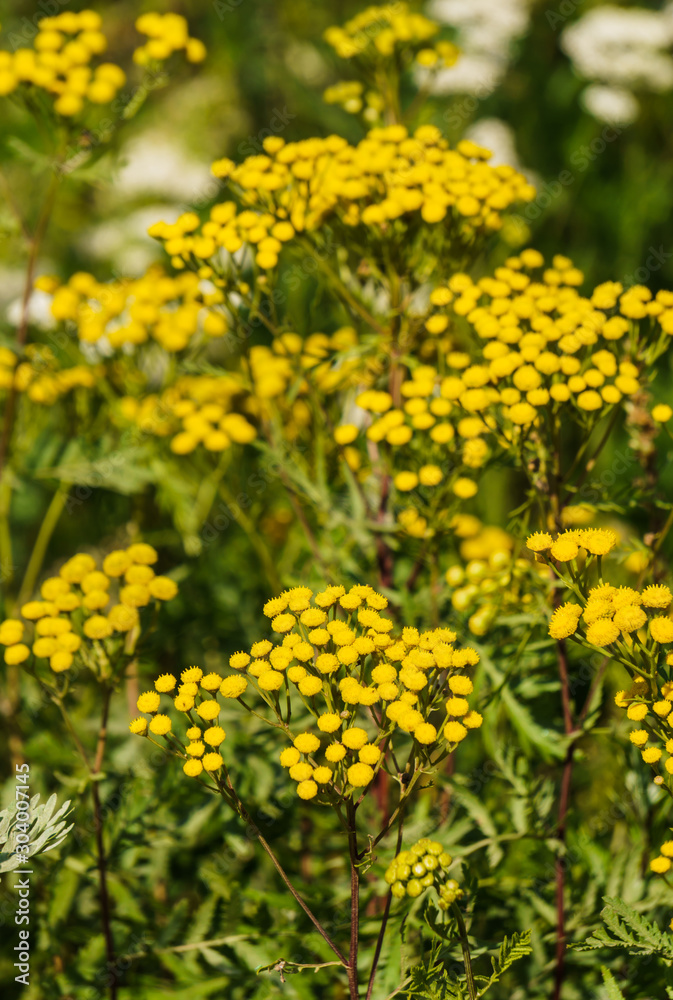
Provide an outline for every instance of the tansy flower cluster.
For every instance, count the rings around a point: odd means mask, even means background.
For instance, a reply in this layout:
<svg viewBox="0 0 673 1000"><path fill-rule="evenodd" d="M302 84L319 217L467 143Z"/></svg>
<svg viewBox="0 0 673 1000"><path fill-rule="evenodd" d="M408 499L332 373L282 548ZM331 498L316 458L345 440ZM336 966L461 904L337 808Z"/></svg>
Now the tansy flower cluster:
<svg viewBox="0 0 673 1000"><path fill-rule="evenodd" d="M39 660L47 660L55 674L68 670L78 652L85 663L95 663L88 653L92 643L130 632L140 626L139 611L156 601L168 601L177 594L177 585L170 577L156 575L152 567L158 558L157 552L147 543L134 543L126 549L110 552L103 560L101 569L94 558L86 553L77 553L62 566L58 575L45 580L40 587L40 599L29 601L20 608L21 618L6 619L0 625L0 644L5 646L4 660L9 664L24 663L32 654ZM28 627L34 636L30 648L25 634Z"/></svg>
<svg viewBox="0 0 673 1000"><path fill-rule="evenodd" d="M385 99L380 90L373 87L368 89L358 80L351 81L341 81L327 88L323 94L323 100L328 104L337 105L350 114L357 114L361 112L363 120L370 126L382 123L382 116L385 109Z"/></svg>
<svg viewBox="0 0 673 1000"><path fill-rule="evenodd" d="M12 93L20 87L33 87L46 92L53 98L55 111L61 116L70 117L80 114L86 103L100 105L112 103L126 79L124 71L112 62L101 62L92 67L93 60L107 50L107 40L101 29L101 16L92 9L79 12L65 11L53 17L41 18L32 48L22 47L12 52L0 51L0 96Z"/></svg>
<svg viewBox="0 0 673 1000"><path fill-rule="evenodd" d="M571 638L590 649L603 649L626 668L632 679L631 688L617 692L616 705L625 710L629 720L638 726L630 734L630 741L641 750L644 762L652 766L656 773L655 782L671 788L673 772L673 682L670 675L673 662L673 620L670 616L673 594L669 587L661 583L651 584L640 590L627 586L615 586L602 580L599 560L615 546L617 539L612 529L587 528L564 531L554 539L546 532L537 532L526 540L528 549L542 556L577 599L559 605L553 613L549 625L549 635L558 641ZM594 566L598 569L600 583L589 589L588 578Z"/></svg>
<svg viewBox="0 0 673 1000"><path fill-rule="evenodd" d="M158 267L152 267L139 278L99 282L90 274L78 271L62 286L52 276L44 276L36 280L35 287L52 295L51 314L58 321L74 321L79 339L84 344L102 345L109 354L109 348L126 350L153 340L169 353L177 353L194 344L207 344L211 338L223 336L228 328L227 317L218 307L223 300L222 292L214 288L207 289L196 274L186 272L172 277Z"/></svg>
<svg viewBox="0 0 673 1000"><path fill-rule="evenodd" d="M627 660L631 656L635 670L643 663L642 656L657 659L659 646L673 642L673 622L667 613L673 599L670 589L662 584L652 584L641 591L625 586L617 587L602 582L584 594L573 580L569 584L582 603L564 603L553 612L549 627L549 635L558 640L573 636L591 646L602 647L614 646ZM537 532L526 541L529 550L548 557L563 568L559 573L566 580L564 564L575 565L590 556L601 557L611 551L618 539L612 529L574 529L561 533L554 541L548 533Z"/></svg>
<svg viewBox="0 0 673 1000"><path fill-rule="evenodd" d="M389 884L392 895L400 899L406 895L415 898L421 895L425 889L435 887L438 893L446 882L446 872L452 864L452 858L439 842L422 838L408 849L400 852L393 860L385 872L385 881Z"/></svg>
<svg viewBox="0 0 673 1000"><path fill-rule="evenodd" d="M618 543L618 537L615 531L609 528L589 528L571 528L558 534L555 539L549 532L535 532L527 538L526 545L528 550L545 559L550 558L557 563L570 563L579 558L583 559L589 556L602 557L611 552Z"/></svg>
<svg viewBox="0 0 673 1000"><path fill-rule="evenodd" d="M309 397L313 397L321 413L326 409L327 397L346 387L355 379L362 366L357 359L344 357L343 353L357 344L357 335L353 327L343 327L331 334L315 333L303 338L293 332L287 331L274 338L271 347L255 344L241 364L250 392L246 406L259 420L278 425L285 440L294 441L305 429L313 424L314 414L309 404ZM352 449L356 462L355 467L359 467L359 455Z"/></svg>
<svg viewBox="0 0 673 1000"><path fill-rule="evenodd" d="M255 427L240 413L234 411L234 407L244 393L241 381L233 376L185 376L180 377L160 395L153 394L140 398L127 396L120 400L118 410L119 419L133 424L142 432L162 437L171 435L170 448L177 455L190 454L201 445L208 452L221 452L236 444L247 444L254 440L257 434ZM242 405L247 405L244 397Z"/></svg>
<svg viewBox="0 0 673 1000"><path fill-rule="evenodd" d="M24 393L31 402L50 406L61 397L78 388L91 389L104 374L104 366L80 364L62 369L51 349L46 345L28 344L24 351L25 360L19 361L19 356L8 348L0 347L0 392L13 390L19 393Z"/></svg>
<svg viewBox="0 0 673 1000"><path fill-rule="evenodd" d="M325 39L341 58L350 59L355 57L366 58L389 57L396 51L415 48L433 38L440 31L437 24L421 15L410 11L406 2L368 7L341 27L335 26L328 28L324 34Z"/></svg>
<svg viewBox="0 0 673 1000"><path fill-rule="evenodd" d="M395 635L394 623L382 615L388 600L368 586L357 585L349 589L334 585L315 595L308 587L297 587L267 602L263 609L279 639L276 643L263 639L229 658L233 673L225 677L193 667L183 672L180 686L174 676L159 677L155 691L140 696L138 710L153 715L159 711L160 692L171 692L175 708L188 716L187 744L180 743L186 775L197 777L204 770L217 773L222 762L204 751L214 738L225 739L216 722L222 708L218 699L237 699L250 712L242 697L252 687L275 716L270 724L283 732L289 744L280 754L280 763L287 768L301 798L325 801L357 794L368 787L381 767L397 776L397 756L402 744L411 745L418 760L432 767L483 722L480 714L470 708L467 698L474 688L464 670L480 659L474 649L455 649L455 632L441 628L421 633L410 627ZM131 725L133 733L146 734L147 719L136 719ZM154 718L148 729L158 736L163 726L172 727L163 714L158 728Z"/></svg>
<svg viewBox="0 0 673 1000"><path fill-rule="evenodd" d="M393 390L368 388L357 397L357 405L371 416L339 425L333 434L338 445L352 449L361 434L376 445L377 453L399 494L413 494L413 502L399 518L407 533L420 538L432 537L439 513L450 515L449 499L469 500L478 490L473 472L518 444L531 425L538 425L543 415L567 412L567 401L574 401L570 414L591 424L611 406L641 391L640 354L660 350L668 335L648 329L666 318L666 303L673 300L671 293L661 292L650 302L648 290L600 286L589 300L580 296L576 287L583 277L567 258L556 257L537 282L526 272L543 267L544 260L536 250L525 250L490 276L475 281L460 272L429 293L435 310L425 320L426 334L437 341L437 364L418 364ZM476 334L462 351L455 348L466 322ZM407 334L410 345L418 340L417 321L409 318ZM638 294L646 312L644 318L634 306Z"/></svg>
<svg viewBox="0 0 673 1000"><path fill-rule="evenodd" d="M637 285L624 292L619 283L607 283L596 288L588 299L576 291L584 277L568 258L557 256L538 278L527 273L544 267L544 260L538 251L527 249L495 270L494 276L473 281L467 274L453 274L446 286L434 289L429 297L438 310L426 320L426 328L433 337L467 322L481 345L479 355L446 355L447 368L454 370L444 381L444 397L455 400L469 413L484 413L495 406L499 425L505 422L514 428L531 426L542 413L555 412L565 403L571 402L578 417L588 414L602 415L607 408L637 393L641 387L641 354L649 363L664 349L669 329L673 331L673 292L660 291L654 299L648 289ZM505 426L504 434L510 438L514 432Z"/></svg>
<svg viewBox="0 0 673 1000"><path fill-rule="evenodd" d="M618 647L627 650L633 647L637 656L641 646L645 651L652 642L655 654L659 645L666 645L673 642L673 622L668 614L660 613L671 604L671 593L668 587L661 585L653 585L640 592L628 587L613 587L606 583L590 591L584 608L575 604L564 604L553 613L548 634L557 639L573 635L581 628L580 635L588 645L606 647L616 643Z"/></svg>
<svg viewBox="0 0 673 1000"><path fill-rule="evenodd" d="M411 377L401 382L400 405L395 406L393 396L386 390L367 389L356 397L357 406L369 415L363 438L375 445L396 490L407 503L413 498L416 502L399 515L399 521L408 533L419 538L429 537L439 527L440 516L447 528L452 515L451 500L468 500L477 494L478 486L473 473L485 464L490 452L484 437L490 429L480 416L461 416L453 402L444 397L443 381L435 367L424 365L414 369ZM357 424L347 423L335 428L334 437L339 446L349 446L362 434Z"/></svg>
<svg viewBox="0 0 673 1000"><path fill-rule="evenodd" d="M669 790L673 785L673 683L669 680L663 682L660 687L652 684L642 676L636 676L630 688L616 693L615 700L617 707L625 711L628 719L634 724L634 729L629 733L631 743L640 750L643 761L652 767L656 774L655 781L658 785L665 782ZM666 664L669 668L673 663L673 656L669 653L666 658Z"/></svg>
<svg viewBox="0 0 673 1000"><path fill-rule="evenodd" d="M444 235L458 247L472 247L476 239L500 227L502 212L516 202L533 198L534 190L521 175L508 166L490 167L485 161L491 154L467 141L451 151L436 126L421 126L411 136L402 124L373 129L356 147L337 135L286 143L279 135L264 139L264 153L248 157L240 166L225 158L213 164L214 175L226 179L244 207L241 211L233 200L212 207L209 220L201 225L196 213L186 213L173 224L161 222L151 227L149 233L163 241L175 267L212 267L214 283L222 282L227 255L235 254L245 243L253 252L256 265L265 271L275 268L282 246L297 235L317 229L328 220L348 227L367 227L370 239L407 239L410 226L431 240L432 225L442 222Z"/></svg>
<svg viewBox="0 0 673 1000"><path fill-rule="evenodd" d="M270 349L256 345L250 350L247 361L250 366L253 394L261 400L284 395L291 383L297 392L306 394L309 383L323 393L328 394L344 386L357 383L361 370L357 357L349 357L349 351L358 347L358 334L352 326L341 327L329 335L319 332L313 333L304 338L293 332L285 332L274 338Z"/></svg>
<svg viewBox="0 0 673 1000"><path fill-rule="evenodd" d="M188 61L194 63L202 62L206 56L206 48L200 40L190 37L187 20L180 15L171 12L164 14L152 12L141 15L134 24L138 32L148 37L148 42L134 51L133 58L136 63L142 66L155 62L164 62L175 52L183 50Z"/></svg>
<svg viewBox="0 0 673 1000"><path fill-rule="evenodd" d="M335 26L326 30L324 37L339 57L346 59L356 59L365 76L371 79L371 86L367 91L359 80L340 82L328 88L323 96L327 103L340 105L347 113L356 114L364 109L363 118L371 124L379 121L386 106L386 96L381 86L380 70L406 69L415 62L427 72L454 66L459 56L459 51L453 43L443 40L431 41L439 30L439 26L419 14L410 12L407 4L370 7L341 27Z"/></svg>
<svg viewBox="0 0 673 1000"><path fill-rule="evenodd" d="M349 384L361 367L357 360L343 360L335 367L334 356L357 343L356 331L345 326L329 336L321 333L312 334L303 339L291 331L276 337L271 346L253 345L237 370L215 375L180 375L164 391L141 396L126 395L119 402L115 412L122 423L135 425L141 432L171 438L171 448L175 454L189 454L202 444L207 451L219 452L233 444L247 444L256 438L258 423L278 423L286 440L293 440L312 423L313 417L306 400L312 392L320 392L322 403L326 396Z"/></svg>

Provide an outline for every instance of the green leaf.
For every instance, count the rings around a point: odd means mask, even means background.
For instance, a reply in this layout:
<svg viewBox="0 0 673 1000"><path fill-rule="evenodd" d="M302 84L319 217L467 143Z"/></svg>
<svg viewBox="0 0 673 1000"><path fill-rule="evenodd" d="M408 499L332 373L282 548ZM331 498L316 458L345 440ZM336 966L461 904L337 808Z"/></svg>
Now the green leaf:
<svg viewBox="0 0 673 1000"><path fill-rule="evenodd" d="M533 718L528 708L516 698L514 692L505 684L501 690L502 700L508 711L511 720L524 744L529 744L539 751L545 761L558 760L564 759L566 753L568 740L563 736L540 726Z"/></svg>
<svg viewBox="0 0 673 1000"><path fill-rule="evenodd" d="M80 884L80 876L77 872L64 867L55 877L53 883L53 891L49 905L49 923L51 928L56 929L67 917Z"/></svg>
<svg viewBox="0 0 673 1000"><path fill-rule="evenodd" d="M531 938L531 929L519 934L515 932L509 940L506 935L501 944L497 958L491 958L493 972L489 986L498 981L501 977L514 963L532 953Z"/></svg>
<svg viewBox="0 0 673 1000"><path fill-rule="evenodd" d="M142 491L146 485L156 480L156 472L151 459L151 449L133 446L124 448L111 448L111 442L103 440L98 448L85 448L82 442L72 441L64 450L57 465L38 469L35 473L37 478L54 478L66 483L111 490L124 495L131 495Z"/></svg>
<svg viewBox="0 0 673 1000"><path fill-rule="evenodd" d="M604 897L605 906L601 913L607 928L599 928L583 942L572 946L579 951L589 951L606 948L627 950L630 955L658 955L668 964L673 963L673 942L668 934L663 934L657 926L647 920L632 907L623 901L613 897Z"/></svg>
<svg viewBox="0 0 673 1000"><path fill-rule="evenodd" d="M601 972L605 988L605 992L607 1000L625 1000L624 996L612 974L605 966L601 966Z"/></svg>
<svg viewBox="0 0 673 1000"><path fill-rule="evenodd" d="M456 798L466 810L487 837L492 837L495 841L498 831L492 819L488 808L477 795L464 788L458 781L454 780L452 784ZM488 847L487 851L491 867L495 867L503 857L503 849L495 842Z"/></svg>
<svg viewBox="0 0 673 1000"><path fill-rule="evenodd" d="M52 169L52 161L50 157L38 151L15 135L11 135L6 140L6 146L14 152L18 158L30 164L33 173L36 174Z"/></svg>

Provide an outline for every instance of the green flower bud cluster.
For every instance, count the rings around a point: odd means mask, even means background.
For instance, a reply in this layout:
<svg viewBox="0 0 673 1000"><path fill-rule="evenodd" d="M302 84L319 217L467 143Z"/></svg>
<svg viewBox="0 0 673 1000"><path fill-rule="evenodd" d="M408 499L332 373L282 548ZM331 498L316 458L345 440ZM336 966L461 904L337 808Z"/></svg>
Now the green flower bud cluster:
<svg viewBox="0 0 673 1000"><path fill-rule="evenodd" d="M454 879L449 879L439 888L439 898L438 905L441 910L447 910L451 904L455 902L463 896L464 892L459 886L458 882Z"/></svg>
<svg viewBox="0 0 673 1000"><path fill-rule="evenodd" d="M397 898L402 898L407 895L413 898L420 896L425 889L440 885L445 878L445 871L452 864L452 857L446 852L440 843L423 837L409 849L401 852L393 859L384 876L386 881L391 887L392 894Z"/></svg>

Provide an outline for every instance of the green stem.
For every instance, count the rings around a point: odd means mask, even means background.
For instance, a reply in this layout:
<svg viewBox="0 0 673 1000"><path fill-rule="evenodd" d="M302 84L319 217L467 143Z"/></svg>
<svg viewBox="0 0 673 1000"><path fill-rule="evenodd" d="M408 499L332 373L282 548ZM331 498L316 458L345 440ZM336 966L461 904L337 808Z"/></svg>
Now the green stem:
<svg viewBox="0 0 673 1000"><path fill-rule="evenodd" d="M381 924L376 944L368 985L366 1000L371 1000L377 970L388 921L389 917L392 900L392 894L389 888L387 895L385 906L381 921ZM402 844L404 821L404 817L402 813L399 821L397 840L395 851L395 856L400 853Z"/></svg>
<svg viewBox="0 0 673 1000"><path fill-rule="evenodd" d="M30 557L16 602L19 608L33 593L38 577L41 571L48 546L59 520L67 499L68 493L67 485L61 483L53 496L42 522Z"/></svg>
<svg viewBox="0 0 673 1000"><path fill-rule="evenodd" d="M331 939L322 925L309 908L292 884L275 854L246 809L235 791L228 773L225 768L226 781L237 811L240 816L246 823L269 857L292 896L309 918L319 933L336 956L342 966L348 969L349 963L341 951Z"/></svg>
<svg viewBox="0 0 673 1000"><path fill-rule="evenodd" d="M357 966L359 942L359 872L358 867L359 857L357 843L356 812L352 798L347 801L347 818L350 864L351 880L351 922L348 973L350 1000L358 1000L359 995L358 974Z"/></svg>
<svg viewBox="0 0 673 1000"><path fill-rule="evenodd" d="M470 1000L479 1000L473 975L469 945L466 929L463 917L458 905L454 902L451 906L453 913L458 925L461 945L465 967L466 977Z"/></svg>
<svg viewBox="0 0 673 1000"><path fill-rule="evenodd" d="M13 556L10 523L10 513L12 493L12 486L9 476L4 476L0 481L0 578L5 588L11 583L13 576Z"/></svg>

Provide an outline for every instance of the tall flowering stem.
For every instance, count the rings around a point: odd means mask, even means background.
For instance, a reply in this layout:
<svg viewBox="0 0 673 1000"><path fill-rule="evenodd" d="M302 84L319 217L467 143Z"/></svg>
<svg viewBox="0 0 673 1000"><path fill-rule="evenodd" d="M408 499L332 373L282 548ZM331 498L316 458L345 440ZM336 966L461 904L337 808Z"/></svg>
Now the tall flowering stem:
<svg viewBox="0 0 673 1000"><path fill-rule="evenodd" d="M280 641L262 639L229 658L231 672L226 676L194 666L184 669L179 680L168 673L157 678L154 690L139 695L140 716L131 722L131 731L153 740L162 737L170 752L182 759L184 773L216 791L248 823L250 814L237 795L221 750L227 735L218 721L222 699L240 703L242 710L267 723L287 743L278 756L302 799L332 808L346 835L351 907L349 951L347 960L301 897L253 823L252 828L291 893L345 967L351 999L359 997L360 899L363 865L370 863L375 846L397 825L399 849L403 815L423 776L428 776L482 720L466 700L473 686L464 669L479 662L475 650L455 648L456 634L443 627L420 633L416 628L395 629L394 622L383 614L388 600L368 585L330 586L318 593L300 586L271 599L263 609ZM357 815L375 789L378 774L385 774L399 788L398 801L364 851L359 847ZM174 708L185 715L188 723L184 738L174 733L172 717L160 710L161 694L171 695ZM367 986L371 995L389 908L390 895ZM249 688L257 695L260 711L247 703ZM406 753L407 762L400 771L398 761Z"/></svg>

